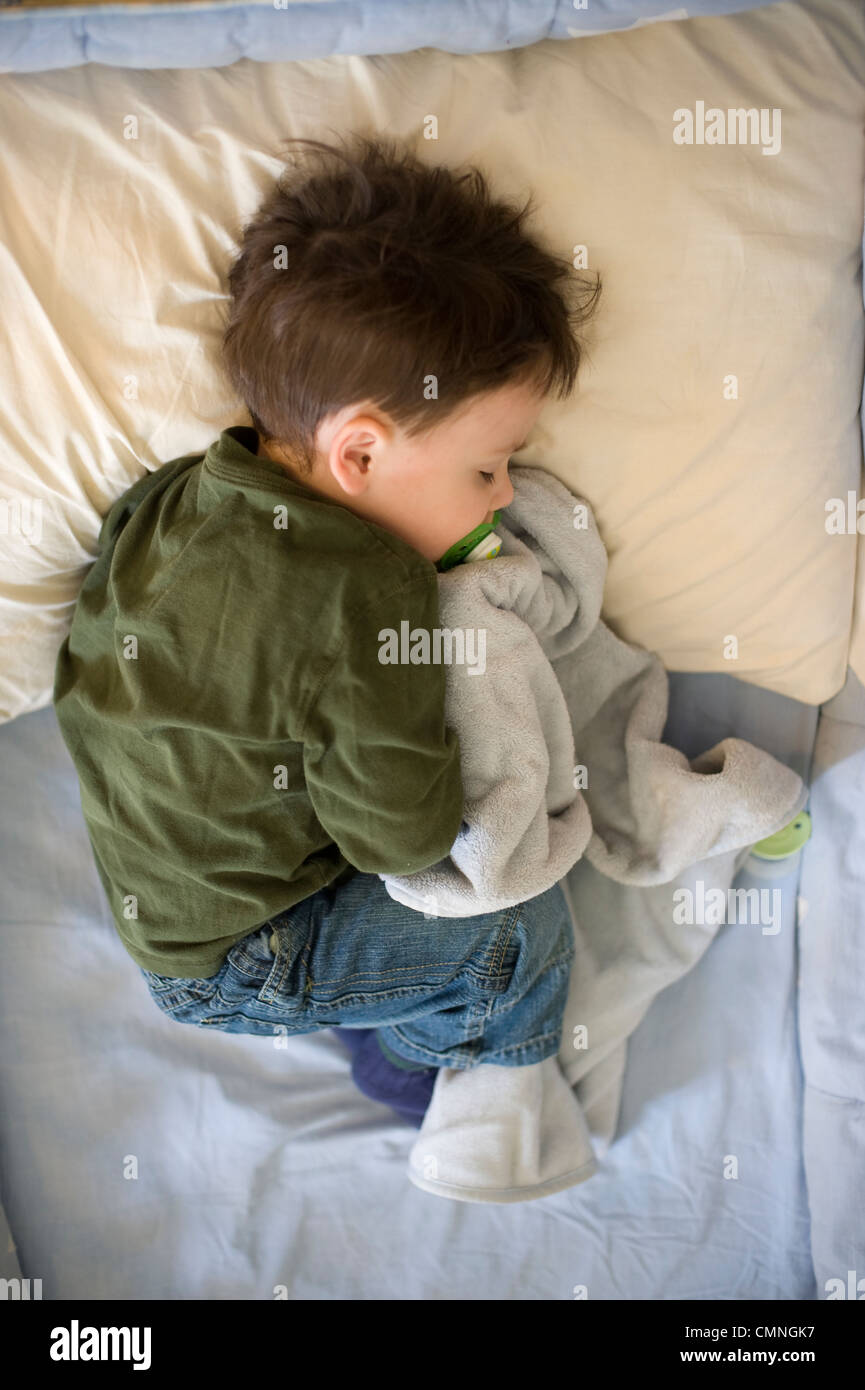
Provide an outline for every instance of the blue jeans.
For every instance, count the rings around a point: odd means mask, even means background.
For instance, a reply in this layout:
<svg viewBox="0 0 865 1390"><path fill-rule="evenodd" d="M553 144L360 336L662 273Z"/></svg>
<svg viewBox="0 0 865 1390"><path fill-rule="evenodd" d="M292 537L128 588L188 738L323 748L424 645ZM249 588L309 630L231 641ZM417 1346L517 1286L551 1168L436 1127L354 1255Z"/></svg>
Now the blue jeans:
<svg viewBox="0 0 865 1390"><path fill-rule="evenodd" d="M467 1069L481 1063L524 1067L558 1053L574 948L570 914L560 884L525 902L496 912L463 918L425 916L392 900L378 875L358 872L343 881L328 885L250 932L232 946L218 973L210 978L176 978L142 970L156 1005L176 1021L226 1032L266 1036L304 1034L336 1026L379 1029L385 1044L404 1059L427 1066Z"/></svg>

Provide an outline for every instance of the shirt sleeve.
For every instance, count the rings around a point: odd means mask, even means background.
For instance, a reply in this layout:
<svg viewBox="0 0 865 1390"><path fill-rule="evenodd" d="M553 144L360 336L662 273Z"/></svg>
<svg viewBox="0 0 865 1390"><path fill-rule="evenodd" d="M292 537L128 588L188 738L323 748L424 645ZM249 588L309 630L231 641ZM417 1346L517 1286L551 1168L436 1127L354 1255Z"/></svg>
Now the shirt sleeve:
<svg viewBox="0 0 865 1390"><path fill-rule="evenodd" d="M458 735L445 727L444 706L447 667L439 661L413 662L407 658L411 632L424 629L431 635L439 623L437 580L433 574L406 582L388 596L349 615L345 638L309 709L303 732L303 755L307 790L319 821L348 861L361 872L400 875L423 870L447 856L459 833L464 806ZM384 664L379 658L389 629L396 634L397 661Z"/></svg>

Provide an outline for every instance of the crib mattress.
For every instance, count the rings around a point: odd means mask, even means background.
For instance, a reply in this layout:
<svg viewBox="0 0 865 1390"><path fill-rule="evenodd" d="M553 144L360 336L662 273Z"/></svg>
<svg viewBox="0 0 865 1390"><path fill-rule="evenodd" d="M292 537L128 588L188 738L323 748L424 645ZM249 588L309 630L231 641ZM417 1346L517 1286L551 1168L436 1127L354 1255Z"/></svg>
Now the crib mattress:
<svg viewBox="0 0 865 1390"><path fill-rule="evenodd" d="M848 939L846 969L855 968L857 893L861 902L865 828L852 812L863 781L865 692L854 676L818 722L819 710L723 675L673 673L665 740L692 756L726 735L746 736L807 777L814 759L814 835L798 868L773 882L782 892L781 932L766 938L747 925L725 924L695 969L657 997L630 1043L617 1137L590 1181L539 1201L503 1207L454 1203L416 1189L405 1176L406 1159L416 1131L353 1088L347 1054L332 1031L293 1038L278 1050L270 1040L181 1028L154 1009L140 974L119 943L101 893L80 810L77 781L50 707L0 728L7 792L0 810L3 870L0 1060L5 1116L1 1146L5 1205L21 1275L41 1281L43 1299L270 1299L281 1284L291 1299L570 1300L579 1284L595 1299L811 1299L825 1296L825 1281L862 1263L865 1238L861 1184L862 1068L854 1020L830 1012L853 997L818 945L828 930ZM841 1036L849 1063L842 1077L831 1069ZM737 1157L738 1178L722 1177L728 1155ZM804 921L797 923L797 896L810 899ZM745 866L739 886L760 885Z"/></svg>

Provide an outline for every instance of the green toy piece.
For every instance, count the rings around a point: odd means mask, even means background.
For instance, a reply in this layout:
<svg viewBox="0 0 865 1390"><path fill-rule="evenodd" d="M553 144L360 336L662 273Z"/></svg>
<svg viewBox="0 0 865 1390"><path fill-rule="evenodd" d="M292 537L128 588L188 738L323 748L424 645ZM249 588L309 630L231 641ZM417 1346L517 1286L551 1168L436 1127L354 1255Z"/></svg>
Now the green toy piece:
<svg viewBox="0 0 865 1390"><path fill-rule="evenodd" d="M491 522L481 524L449 548L437 563L437 570L446 571L467 560L472 552L491 535L500 518L500 512L496 511ZM498 548L489 547L484 554L480 550L476 558L491 558L498 553Z"/></svg>
<svg viewBox="0 0 865 1390"><path fill-rule="evenodd" d="M810 814L806 811L801 811L789 824L777 832L752 846L751 853L758 858L768 860L779 860L792 856L808 841L812 832L812 824Z"/></svg>

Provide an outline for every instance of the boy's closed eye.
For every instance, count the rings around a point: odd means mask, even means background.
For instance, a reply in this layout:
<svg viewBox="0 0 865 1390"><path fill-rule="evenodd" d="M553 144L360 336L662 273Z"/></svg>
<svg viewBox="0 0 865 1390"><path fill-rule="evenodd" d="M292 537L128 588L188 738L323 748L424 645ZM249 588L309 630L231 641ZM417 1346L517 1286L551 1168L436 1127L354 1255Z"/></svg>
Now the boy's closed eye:
<svg viewBox="0 0 865 1390"><path fill-rule="evenodd" d="M495 482L495 474L489 472L481 471L481 475L487 483L492 484ZM508 464L511 460L512 455L518 452L524 448L528 442L528 440L524 440L513 449L508 459Z"/></svg>

